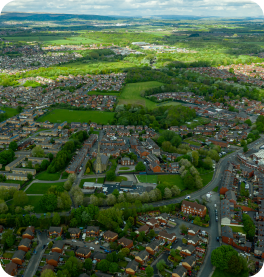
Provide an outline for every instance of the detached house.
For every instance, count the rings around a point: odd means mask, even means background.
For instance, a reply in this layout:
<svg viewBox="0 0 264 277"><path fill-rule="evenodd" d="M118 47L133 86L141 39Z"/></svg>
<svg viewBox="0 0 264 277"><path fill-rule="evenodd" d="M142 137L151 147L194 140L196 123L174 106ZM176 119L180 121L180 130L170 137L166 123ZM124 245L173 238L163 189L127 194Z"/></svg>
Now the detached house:
<svg viewBox="0 0 264 277"><path fill-rule="evenodd" d="M72 239L76 239L77 238L78 239L80 237L81 231L79 228L69 228L68 231L69 232Z"/></svg>
<svg viewBox="0 0 264 277"><path fill-rule="evenodd" d="M9 262L11 263L6 264L5 268L5 272L11 276L16 276L18 271L17 264L13 262Z"/></svg>
<svg viewBox="0 0 264 277"><path fill-rule="evenodd" d="M183 246L181 252L179 253L183 256L190 256L194 253L195 249L196 248L192 245L186 245L188 246Z"/></svg>
<svg viewBox="0 0 264 277"><path fill-rule="evenodd" d="M145 250L142 250L142 251L137 254L136 253L135 260L142 265L147 261L149 257L149 253Z"/></svg>
<svg viewBox="0 0 264 277"><path fill-rule="evenodd" d="M196 262L196 258L193 256L188 256L182 261L182 265L185 269L190 270L195 266Z"/></svg>
<svg viewBox="0 0 264 277"><path fill-rule="evenodd" d="M150 228L149 227L149 226L145 224L146 225L143 225L136 230L135 233L139 234L140 232L144 232L146 235L148 233Z"/></svg>
<svg viewBox="0 0 264 277"><path fill-rule="evenodd" d="M137 270L138 270L138 262L134 260L131 261L127 264L125 272L127 273L125 274L134 275L135 275Z"/></svg>
<svg viewBox="0 0 264 277"><path fill-rule="evenodd" d="M189 235L194 236L198 234L200 230L200 228L199 227L195 225L191 225L190 227L189 225L188 234Z"/></svg>
<svg viewBox="0 0 264 277"><path fill-rule="evenodd" d="M110 231L106 231L103 236L105 240L109 242L113 242L118 239L118 234L109 230Z"/></svg>
<svg viewBox="0 0 264 277"><path fill-rule="evenodd" d="M29 228L28 226L22 235L23 240L24 239L27 238L32 240L34 238L35 228L33 226L29 226Z"/></svg>
<svg viewBox="0 0 264 277"><path fill-rule="evenodd" d="M133 241L124 237L122 237L122 238L118 240L118 245L121 245L125 248L129 248L129 249L133 247Z"/></svg>
<svg viewBox="0 0 264 277"><path fill-rule="evenodd" d="M59 262L60 254L61 253L54 252L50 255L48 255L47 254L46 259L47 264L51 265L55 267L57 267Z"/></svg>
<svg viewBox="0 0 264 277"><path fill-rule="evenodd" d="M31 239L25 238L21 240L18 246L18 250L22 250L26 252L28 252L30 249L31 243Z"/></svg>
<svg viewBox="0 0 264 277"><path fill-rule="evenodd" d="M99 226L87 226L86 233L87 236L99 236L100 232L100 230Z"/></svg>
<svg viewBox="0 0 264 277"><path fill-rule="evenodd" d="M160 244L161 246L161 241L159 240L155 240L153 241L149 244L146 246L146 250L149 254L154 255L155 255L155 254L159 249Z"/></svg>
<svg viewBox="0 0 264 277"><path fill-rule="evenodd" d="M62 253L63 251L63 250L65 243L63 240L57 240L53 245L51 251L53 252Z"/></svg>
<svg viewBox="0 0 264 277"><path fill-rule="evenodd" d="M158 237L160 240L164 240L169 242L171 243L175 241L176 239L177 238L175 233L169 233L171 234L167 233L164 229L164 231L159 232Z"/></svg>
<svg viewBox="0 0 264 277"><path fill-rule="evenodd" d="M22 250L17 250L14 254L12 258L12 262L16 264L22 265L24 263L24 259L26 252Z"/></svg>
<svg viewBox="0 0 264 277"><path fill-rule="evenodd" d="M87 247L80 247L76 250L75 254L77 258L78 257L86 259L90 257L91 255L91 250Z"/></svg>
<svg viewBox="0 0 264 277"><path fill-rule="evenodd" d="M190 236L188 239L188 245L190 245L197 246L199 242L199 238L196 234L195 236Z"/></svg>
<svg viewBox="0 0 264 277"><path fill-rule="evenodd" d="M48 231L48 235L53 237L57 237L62 235L62 227L53 227L51 226Z"/></svg>

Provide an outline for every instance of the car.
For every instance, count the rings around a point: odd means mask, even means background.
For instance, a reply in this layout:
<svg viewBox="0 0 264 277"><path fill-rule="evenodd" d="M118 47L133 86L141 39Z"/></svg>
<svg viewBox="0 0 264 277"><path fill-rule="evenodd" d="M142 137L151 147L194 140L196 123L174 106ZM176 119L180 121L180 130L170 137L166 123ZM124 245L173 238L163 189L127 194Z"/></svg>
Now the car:
<svg viewBox="0 0 264 277"><path fill-rule="evenodd" d="M145 271L145 268L144 267L140 267L140 269Z"/></svg>
<svg viewBox="0 0 264 277"><path fill-rule="evenodd" d="M78 242L74 239L72 239L72 242Z"/></svg>
<svg viewBox="0 0 264 277"><path fill-rule="evenodd" d="M216 218L216 222L218 222L218 217L216 216L215 220Z"/></svg>
<svg viewBox="0 0 264 277"><path fill-rule="evenodd" d="M190 199L192 197L189 195L184 198L186 199Z"/></svg>
<svg viewBox="0 0 264 277"><path fill-rule="evenodd" d="M90 247L90 250L96 250L92 247Z"/></svg>
<svg viewBox="0 0 264 277"><path fill-rule="evenodd" d="M45 245L43 245L42 248L43 249L47 246Z"/></svg>
<svg viewBox="0 0 264 277"><path fill-rule="evenodd" d="M215 209L217 206L215 203L214 205Z"/></svg>
<svg viewBox="0 0 264 277"><path fill-rule="evenodd" d="M216 237L216 239L219 243L219 237Z"/></svg>
<svg viewBox="0 0 264 277"><path fill-rule="evenodd" d="M195 222L193 221L192 219L191 223Z"/></svg>
<svg viewBox="0 0 264 277"><path fill-rule="evenodd" d="M96 245L99 244L99 241L96 241L95 243Z"/></svg>

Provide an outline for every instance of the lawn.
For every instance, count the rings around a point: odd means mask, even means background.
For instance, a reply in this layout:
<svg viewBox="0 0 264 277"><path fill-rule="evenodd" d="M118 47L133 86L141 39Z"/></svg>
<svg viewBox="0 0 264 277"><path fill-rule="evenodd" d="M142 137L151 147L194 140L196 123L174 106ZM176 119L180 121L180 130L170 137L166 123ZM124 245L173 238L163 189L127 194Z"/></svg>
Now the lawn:
<svg viewBox="0 0 264 277"><path fill-rule="evenodd" d="M222 271L218 268L216 268L212 276L213 277L234 277L234 274L225 272L226 271ZM242 272L237 276L242 277L247 277L249 276L248 272Z"/></svg>
<svg viewBox="0 0 264 277"><path fill-rule="evenodd" d="M127 177L121 176L116 176L115 180L114 181L116 182L127 181Z"/></svg>
<svg viewBox="0 0 264 277"><path fill-rule="evenodd" d="M158 87L164 84L161 83L156 81L148 81L150 82L145 82L131 83L126 85L123 89L119 98L119 103L117 104L136 104L144 106L152 109L156 107L157 105L156 103L149 100L141 96L141 92L142 92L148 89Z"/></svg>
<svg viewBox="0 0 264 277"><path fill-rule="evenodd" d="M82 179L79 185L80 188L83 188L83 184L86 182L96 182L96 178L90 178L88 179ZM98 178L97 181L97 183L102 184L104 183L104 179L106 178Z"/></svg>
<svg viewBox="0 0 264 277"><path fill-rule="evenodd" d="M32 42L34 41L41 42L48 45L49 44L61 45L77 44L81 44L100 43L99 41L90 39L88 38L78 36L74 36L66 38L64 37L66 36L61 36L55 35L57 36L22 36L24 37L16 36L11 36L5 37L7 40L12 41L23 41Z"/></svg>
<svg viewBox="0 0 264 277"><path fill-rule="evenodd" d="M0 110L1 110L5 111L8 117L9 118L14 116L18 114L17 110L13 108L5 107L1 107Z"/></svg>
<svg viewBox="0 0 264 277"><path fill-rule="evenodd" d="M101 124L105 124L109 123L113 120L114 116L114 113L109 112L93 111L82 111L74 110L58 109L54 109L42 117L37 121L41 122L45 122L47 120L53 123L58 123L66 121L69 123L74 122L86 122L86 123L90 120L97 123Z"/></svg>
<svg viewBox="0 0 264 277"><path fill-rule="evenodd" d="M141 183L156 183L157 185L157 179L158 179L157 175L137 175L138 181Z"/></svg>
<svg viewBox="0 0 264 277"><path fill-rule="evenodd" d="M214 172L212 172L202 175L201 176L201 177L203 181L203 185L205 186L206 185L212 180Z"/></svg>
<svg viewBox="0 0 264 277"><path fill-rule="evenodd" d="M46 181L55 181L59 180L61 173L49 173L46 171L44 171L40 173L35 176L35 179Z"/></svg>
<svg viewBox="0 0 264 277"><path fill-rule="evenodd" d="M218 188L220 188L218 186L213 189L214 192L218 192Z"/></svg>
<svg viewBox="0 0 264 277"><path fill-rule="evenodd" d="M3 258L12 258L14 254L15 253L4 253L3 256Z"/></svg>
<svg viewBox="0 0 264 277"><path fill-rule="evenodd" d="M237 226L229 226L232 228L233 232L239 232L245 234L246 234L246 233L243 227Z"/></svg>
<svg viewBox="0 0 264 277"><path fill-rule="evenodd" d="M188 139L186 139L183 141L192 145L198 146L202 146L200 145L202 144L195 141Z"/></svg>
<svg viewBox="0 0 264 277"><path fill-rule="evenodd" d="M47 193L48 189L52 186L57 186L64 185L64 182L60 182L56 183L35 183L30 186L26 191L27 194L43 194Z"/></svg>
<svg viewBox="0 0 264 277"><path fill-rule="evenodd" d="M88 95L106 95L119 96L120 93L118 92L112 92L106 93L108 92L94 91L90 91L89 90Z"/></svg>
<svg viewBox="0 0 264 277"><path fill-rule="evenodd" d="M159 181L162 182L166 182L170 184L171 185L175 185L180 189L182 190L186 188L185 187L183 183L183 181L180 175L162 175L158 176L158 183Z"/></svg>
<svg viewBox="0 0 264 277"><path fill-rule="evenodd" d="M119 170L128 170L130 168L128 167L120 167Z"/></svg>

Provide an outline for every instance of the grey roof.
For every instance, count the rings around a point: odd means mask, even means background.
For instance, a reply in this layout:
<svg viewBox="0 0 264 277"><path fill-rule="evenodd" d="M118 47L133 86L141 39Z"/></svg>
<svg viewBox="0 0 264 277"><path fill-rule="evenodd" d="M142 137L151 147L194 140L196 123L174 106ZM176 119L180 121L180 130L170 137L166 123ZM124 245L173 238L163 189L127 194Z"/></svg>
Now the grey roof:
<svg viewBox="0 0 264 277"><path fill-rule="evenodd" d="M114 276L114 275L103 273L98 271L98 272L95 273L96 276L101 277L110 277Z"/></svg>
<svg viewBox="0 0 264 277"><path fill-rule="evenodd" d="M30 246L31 242L31 240L27 238L23 239L22 239L19 244L19 246L23 246L21 245L28 247Z"/></svg>
<svg viewBox="0 0 264 277"><path fill-rule="evenodd" d="M56 240L53 245L52 248L52 249L56 247L59 247L57 248L62 249L64 247L65 243L63 240Z"/></svg>
<svg viewBox="0 0 264 277"><path fill-rule="evenodd" d="M188 256L182 261L188 263L190 265L192 265L194 261L195 263L196 260L194 256Z"/></svg>
<svg viewBox="0 0 264 277"><path fill-rule="evenodd" d="M196 235L194 236L190 236L189 235L188 240L192 240L195 244L198 240L199 242L199 237Z"/></svg>
<svg viewBox="0 0 264 277"><path fill-rule="evenodd" d="M49 232L53 232L60 233L62 229L62 227L58 227L50 226L49 231Z"/></svg>
<svg viewBox="0 0 264 277"><path fill-rule="evenodd" d="M130 187L133 186L133 181L121 181L120 186Z"/></svg>
<svg viewBox="0 0 264 277"><path fill-rule="evenodd" d="M228 190L225 195L227 196L225 197L229 200L235 200L236 202L237 199L234 191L232 190Z"/></svg>
<svg viewBox="0 0 264 277"><path fill-rule="evenodd" d="M11 262L7 264L5 268L5 272L9 274L10 276L12 272L17 269L17 264L12 262Z"/></svg>
<svg viewBox="0 0 264 277"><path fill-rule="evenodd" d="M12 258L12 259L17 258L21 260L23 260L26 252L22 250L17 250L14 254Z"/></svg>
<svg viewBox="0 0 264 277"><path fill-rule="evenodd" d="M173 270L173 273L175 273L179 275L180 276L182 276L187 272L187 268L186 270L183 266L178 266L177 268Z"/></svg>
<svg viewBox="0 0 264 277"><path fill-rule="evenodd" d="M100 260L105 259L106 259L107 254L103 253L96 251L98 252L93 253L93 258L96 259Z"/></svg>
<svg viewBox="0 0 264 277"><path fill-rule="evenodd" d="M191 225L190 227L189 225L189 230L196 232L195 233L199 231L200 229L201 228L195 225Z"/></svg>
<svg viewBox="0 0 264 277"><path fill-rule="evenodd" d="M69 228L68 231L70 234L79 234L81 232L79 228Z"/></svg>
<svg viewBox="0 0 264 277"><path fill-rule="evenodd" d="M87 247L79 247L76 251L77 254L81 254L86 255L90 253L92 251Z"/></svg>
<svg viewBox="0 0 264 277"><path fill-rule="evenodd" d="M88 277L90 276L85 273L83 273L78 276L80 277Z"/></svg>
<svg viewBox="0 0 264 277"><path fill-rule="evenodd" d="M90 231L98 232L99 230L99 226L87 226L86 231L92 232Z"/></svg>
<svg viewBox="0 0 264 277"><path fill-rule="evenodd" d="M145 250L143 250L136 255L136 256L141 257L139 258L143 259L150 254Z"/></svg>
<svg viewBox="0 0 264 277"><path fill-rule="evenodd" d="M101 154L101 160L102 164L108 164L109 157L105 155Z"/></svg>
<svg viewBox="0 0 264 277"><path fill-rule="evenodd" d="M154 250L156 247L160 245L161 241L162 240L155 240L153 241L149 244L146 246Z"/></svg>
<svg viewBox="0 0 264 277"><path fill-rule="evenodd" d="M131 269L135 271L137 270L138 266L138 262L137 262L134 260L131 261L127 264L126 269L130 268Z"/></svg>
<svg viewBox="0 0 264 277"><path fill-rule="evenodd" d="M54 252L50 255L47 255L46 258L47 260L51 260L52 259L56 261L58 261L60 256L60 253L56 252Z"/></svg>
<svg viewBox="0 0 264 277"><path fill-rule="evenodd" d="M222 237L234 238L233 237L233 231L231 227L229 226L223 226L221 229L222 233Z"/></svg>
<svg viewBox="0 0 264 277"><path fill-rule="evenodd" d="M191 252L192 253L195 249L196 248L192 245L188 245L184 247L184 245L182 250L187 250Z"/></svg>

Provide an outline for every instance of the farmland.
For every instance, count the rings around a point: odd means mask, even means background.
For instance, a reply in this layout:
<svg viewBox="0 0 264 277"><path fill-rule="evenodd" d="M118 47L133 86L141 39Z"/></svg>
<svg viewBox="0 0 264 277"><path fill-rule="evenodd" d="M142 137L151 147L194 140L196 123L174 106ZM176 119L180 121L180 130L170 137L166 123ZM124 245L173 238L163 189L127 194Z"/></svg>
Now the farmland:
<svg viewBox="0 0 264 277"><path fill-rule="evenodd" d="M72 110L58 109L54 109L47 114L40 118L39 117L39 122L44 122L47 120L53 123L60 123L66 121L69 123L74 122L89 122L90 119L90 121L102 124L106 124L112 121L114 117L114 113L109 112L93 111L84 111Z"/></svg>

